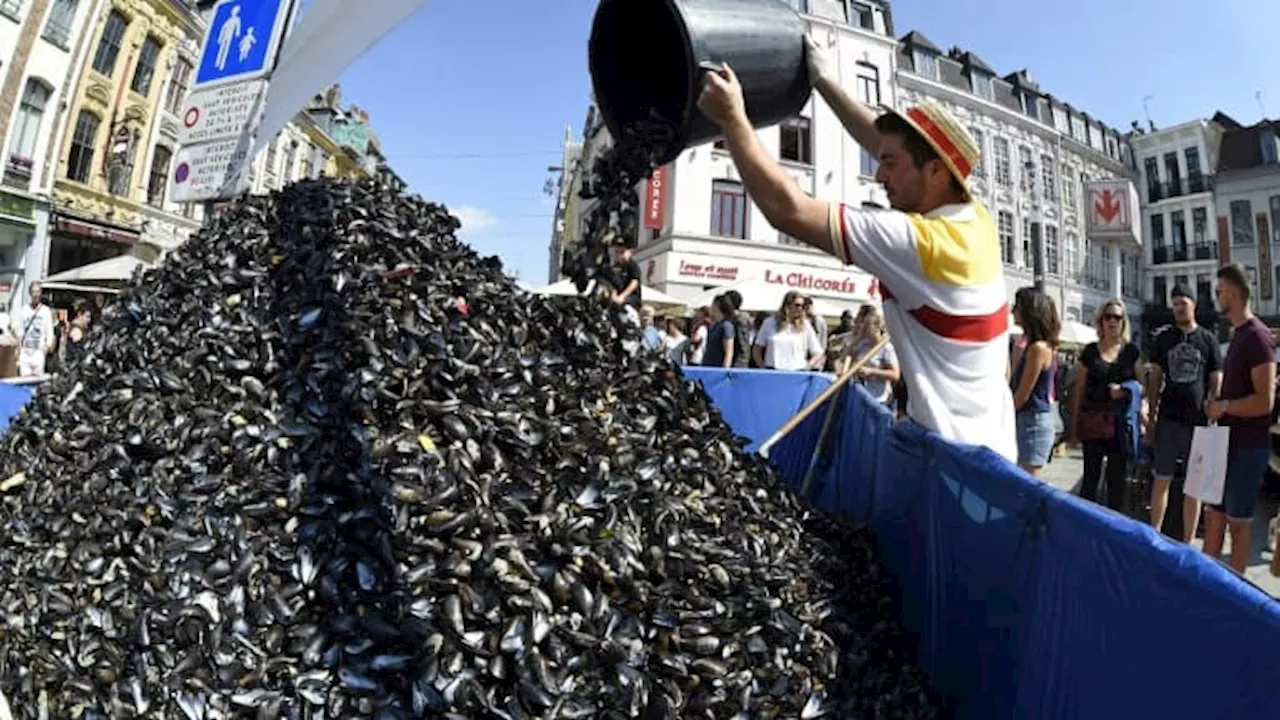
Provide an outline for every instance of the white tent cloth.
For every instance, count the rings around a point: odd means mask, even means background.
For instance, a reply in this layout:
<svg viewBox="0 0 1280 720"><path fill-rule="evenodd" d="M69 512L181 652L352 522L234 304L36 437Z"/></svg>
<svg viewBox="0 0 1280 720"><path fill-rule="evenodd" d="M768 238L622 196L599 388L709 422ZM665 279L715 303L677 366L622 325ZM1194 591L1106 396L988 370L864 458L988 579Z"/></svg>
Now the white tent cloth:
<svg viewBox="0 0 1280 720"><path fill-rule="evenodd" d="M1078 345L1085 345L1097 341L1097 334L1094 328L1076 321L1067 320L1062 326L1059 336L1059 341L1063 343Z"/></svg>
<svg viewBox="0 0 1280 720"><path fill-rule="evenodd" d="M715 297L731 290L735 290L741 294L743 301L740 311L752 313L776 312L787 292L794 289L786 286L767 282L757 279L743 279L730 284L715 287L696 296L685 303L689 308L697 308L711 305ZM821 298L809 296L813 299L814 312L824 317L839 317L844 310Z"/></svg>
<svg viewBox="0 0 1280 720"><path fill-rule="evenodd" d="M130 256L118 256L112 258L88 264L48 276L44 279L49 282L80 283L105 282L128 282L132 277L135 270L139 267L150 268L150 264L138 258Z"/></svg>
<svg viewBox="0 0 1280 720"><path fill-rule="evenodd" d="M659 307L683 307L687 304L679 299L647 286L641 285L641 298L643 304ZM551 296L575 296L580 295L572 280L567 279L539 288L535 288L529 291L535 294ZM588 291L592 290L589 285Z"/></svg>

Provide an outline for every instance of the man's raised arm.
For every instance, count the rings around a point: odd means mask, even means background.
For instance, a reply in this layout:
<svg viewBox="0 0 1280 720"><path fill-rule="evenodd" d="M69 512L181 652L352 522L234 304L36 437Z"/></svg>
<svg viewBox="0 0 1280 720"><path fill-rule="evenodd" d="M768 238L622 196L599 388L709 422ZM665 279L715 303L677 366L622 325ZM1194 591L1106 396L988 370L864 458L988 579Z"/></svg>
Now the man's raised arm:
<svg viewBox="0 0 1280 720"><path fill-rule="evenodd" d="M806 58L810 78L814 88L824 99L850 135L873 156L877 156L880 149L881 136L875 125L876 115L873 110L852 97L838 83L838 71L832 59L811 36L805 36Z"/></svg>

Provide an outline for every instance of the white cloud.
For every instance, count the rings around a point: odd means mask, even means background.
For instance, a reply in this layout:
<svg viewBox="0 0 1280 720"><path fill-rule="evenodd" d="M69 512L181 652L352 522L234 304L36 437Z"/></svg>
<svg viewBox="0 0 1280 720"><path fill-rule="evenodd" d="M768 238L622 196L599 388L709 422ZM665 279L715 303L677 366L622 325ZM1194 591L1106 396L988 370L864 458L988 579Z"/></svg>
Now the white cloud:
<svg viewBox="0 0 1280 720"><path fill-rule="evenodd" d="M462 225L460 234L473 235L498 223L497 217L483 209L469 206L463 206L451 209L451 213L459 219Z"/></svg>

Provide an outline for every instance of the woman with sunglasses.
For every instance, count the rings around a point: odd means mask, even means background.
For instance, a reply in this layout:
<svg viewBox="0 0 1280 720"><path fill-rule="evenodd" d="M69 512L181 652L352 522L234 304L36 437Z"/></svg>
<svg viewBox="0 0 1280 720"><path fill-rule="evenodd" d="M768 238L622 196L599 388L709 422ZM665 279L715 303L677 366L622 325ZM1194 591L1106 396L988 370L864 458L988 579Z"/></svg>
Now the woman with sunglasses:
<svg viewBox="0 0 1280 720"><path fill-rule="evenodd" d="M807 318L805 299L798 291L790 291L785 294L781 307L775 316L766 318L753 344L753 356L760 367L783 370L820 369L823 358L823 349L812 326Z"/></svg>
<svg viewBox="0 0 1280 720"><path fill-rule="evenodd" d="M1081 496L1096 503L1105 460L1106 506L1123 513L1127 464L1132 453L1125 435L1123 416L1129 405L1128 391L1121 385L1136 378L1136 367L1140 357L1139 349L1129 342L1130 330L1125 307L1119 299L1113 299L1101 306L1095 314L1094 323L1099 341L1088 344L1080 354L1075 379L1072 419L1068 435L1071 443L1080 442L1083 449L1083 472Z"/></svg>

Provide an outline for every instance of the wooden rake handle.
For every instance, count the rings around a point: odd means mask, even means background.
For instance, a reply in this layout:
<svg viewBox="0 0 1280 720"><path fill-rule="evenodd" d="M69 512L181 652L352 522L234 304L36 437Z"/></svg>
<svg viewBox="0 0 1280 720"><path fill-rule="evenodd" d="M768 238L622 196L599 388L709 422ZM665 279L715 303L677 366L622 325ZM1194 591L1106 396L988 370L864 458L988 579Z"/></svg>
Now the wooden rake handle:
<svg viewBox="0 0 1280 720"><path fill-rule="evenodd" d="M843 373L813 401L799 411L793 416L761 446L758 451L761 456L767 458L773 446L796 428L825 402L839 392L844 387L857 371L862 369L876 354L888 344L889 340L887 335L880 339L877 343Z"/></svg>

